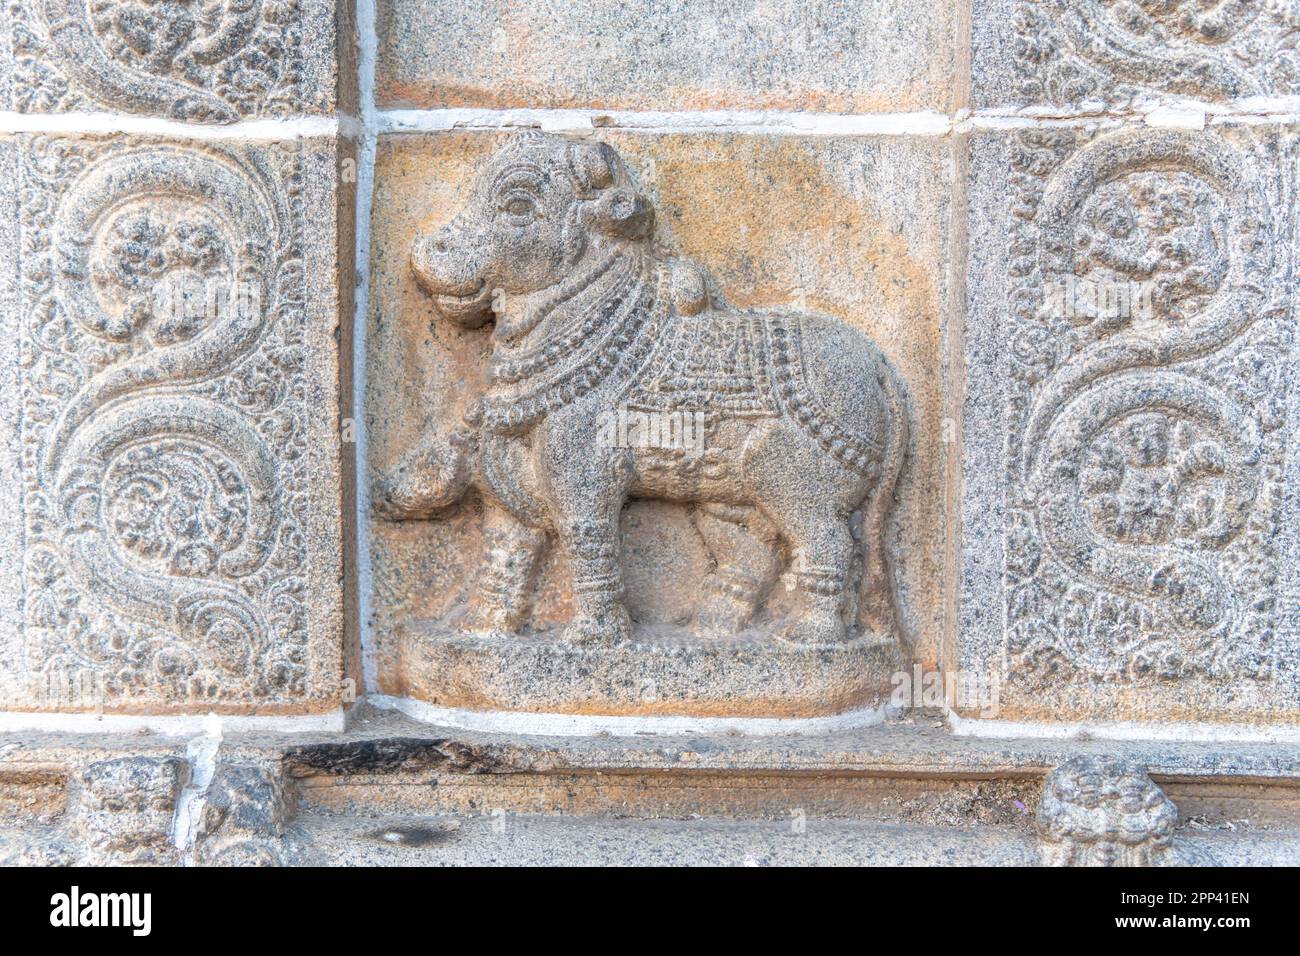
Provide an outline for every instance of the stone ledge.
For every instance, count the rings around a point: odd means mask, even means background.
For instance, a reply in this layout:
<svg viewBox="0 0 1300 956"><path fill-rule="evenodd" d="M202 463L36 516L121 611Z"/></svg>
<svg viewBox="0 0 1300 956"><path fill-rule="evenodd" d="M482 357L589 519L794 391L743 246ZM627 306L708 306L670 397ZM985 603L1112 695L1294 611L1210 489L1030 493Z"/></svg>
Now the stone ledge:
<svg viewBox="0 0 1300 956"><path fill-rule="evenodd" d="M443 629L435 623L418 622L404 626L401 678L409 696L441 707L554 714L786 718L818 717L881 707L887 702L892 676L905 667L893 641L867 637L835 646L799 646L769 639L715 639L641 633L631 641L577 647L555 638L465 635Z"/></svg>
<svg viewBox="0 0 1300 956"><path fill-rule="evenodd" d="M222 740L222 752L248 758L279 756L292 776L379 774L434 762L462 772L519 773L566 771L671 770L820 772L983 779L1011 776L1038 777L1072 757L1085 754L1112 755L1144 764L1156 780L1224 781L1238 783L1300 781L1300 746L1287 744L1037 739L997 739L954 736L939 717L916 714L873 727L833 734L763 738L711 736L615 738L519 737L434 727L362 704L354 710L346 733L231 733ZM81 761L113 753L185 753L186 739L137 734L111 735L26 732L0 735L0 771Z"/></svg>

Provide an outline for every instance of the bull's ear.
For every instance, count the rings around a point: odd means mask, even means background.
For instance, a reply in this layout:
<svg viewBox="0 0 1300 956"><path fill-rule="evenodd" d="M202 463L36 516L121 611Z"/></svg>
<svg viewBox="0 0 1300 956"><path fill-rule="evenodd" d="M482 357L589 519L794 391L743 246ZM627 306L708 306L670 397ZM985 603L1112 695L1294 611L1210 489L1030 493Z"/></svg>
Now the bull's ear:
<svg viewBox="0 0 1300 956"><path fill-rule="evenodd" d="M654 209L648 200L633 189L621 186L605 190L596 202L593 223L601 231L627 239L639 239L651 235L654 223Z"/></svg>

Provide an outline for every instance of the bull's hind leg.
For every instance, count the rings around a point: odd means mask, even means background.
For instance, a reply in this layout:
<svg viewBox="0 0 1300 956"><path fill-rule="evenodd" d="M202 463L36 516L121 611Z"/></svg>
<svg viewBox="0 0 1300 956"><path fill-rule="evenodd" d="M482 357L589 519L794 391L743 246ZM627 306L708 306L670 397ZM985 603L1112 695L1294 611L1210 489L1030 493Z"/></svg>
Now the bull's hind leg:
<svg viewBox="0 0 1300 956"><path fill-rule="evenodd" d="M544 532L524 525L501 507L486 502L483 526L485 550L484 559L465 625L468 630L516 632L527 622L533 595L535 568L546 539Z"/></svg>
<svg viewBox="0 0 1300 956"><path fill-rule="evenodd" d="M850 636L844 617L844 593L853 565L854 543L848 517L827 503L828 496L808 493L806 497L780 502L780 510L768 509L771 517L779 525L792 551L790 570L798 595L798 607L793 619L781 633L780 638L794 644L836 644Z"/></svg>
<svg viewBox="0 0 1300 956"><path fill-rule="evenodd" d="M780 637L793 643L827 645L845 640L848 635L845 619L845 593L857 551L850 527L850 516L867 493L866 481L833 458L792 422L785 421L771 425L748 442L745 452L744 475L751 498L777 528L791 552L791 576L797 591L796 608Z"/></svg>
<svg viewBox="0 0 1300 956"><path fill-rule="evenodd" d="M775 581L780 569L780 560L777 537L767 520L755 509L705 502L694 509L694 522L716 566L706 585L706 595L696 617L696 631L705 634L735 634L748 625Z"/></svg>
<svg viewBox="0 0 1300 956"><path fill-rule="evenodd" d="M802 644L825 645L844 641L848 635L844 614L846 584L851 570L855 547L847 518L830 511L809 511L778 515L793 552L792 575L799 595L799 606L794 617L780 634L785 641Z"/></svg>

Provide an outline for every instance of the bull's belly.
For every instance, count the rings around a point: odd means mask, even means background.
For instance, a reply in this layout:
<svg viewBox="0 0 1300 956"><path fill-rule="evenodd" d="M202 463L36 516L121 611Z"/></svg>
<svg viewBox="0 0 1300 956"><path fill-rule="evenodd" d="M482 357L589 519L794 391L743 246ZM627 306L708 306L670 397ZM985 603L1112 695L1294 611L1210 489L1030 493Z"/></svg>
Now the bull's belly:
<svg viewBox="0 0 1300 956"><path fill-rule="evenodd" d="M687 427L677 440L639 445L629 449L632 466L632 477L628 490L630 497L686 502L703 501L739 504L748 504L751 497L743 481L745 451L754 437L772 425L771 420L733 420L719 422L715 420L693 432Z"/></svg>

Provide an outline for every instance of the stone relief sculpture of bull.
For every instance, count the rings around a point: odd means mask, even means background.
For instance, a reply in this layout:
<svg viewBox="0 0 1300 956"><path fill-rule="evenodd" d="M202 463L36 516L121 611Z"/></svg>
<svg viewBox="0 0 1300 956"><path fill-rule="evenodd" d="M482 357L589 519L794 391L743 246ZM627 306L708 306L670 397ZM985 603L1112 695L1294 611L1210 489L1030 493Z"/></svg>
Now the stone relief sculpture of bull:
<svg viewBox="0 0 1300 956"><path fill-rule="evenodd" d="M476 485L485 501L486 556L467 625L472 630L514 632L527 623L535 566L545 542L554 538L570 557L575 613L563 636L570 642L614 641L632 634L623 594L619 518L628 498L650 498L692 504L695 523L718 566L698 623L706 632L738 631L751 620L788 558L800 601L781 637L802 644L828 645L853 636L847 590L860 566L866 606L892 608L893 586L881 535L907 445L907 418L901 386L877 347L862 334L831 318L788 310L744 311L725 306L700 268L664 252L653 243L654 211L610 146L529 131L513 137L482 170L466 207L449 225L417 239L411 256L415 275L442 317L471 329L495 320L487 388L459 428L428 435L376 487L376 510L390 519L429 517Z"/></svg>

